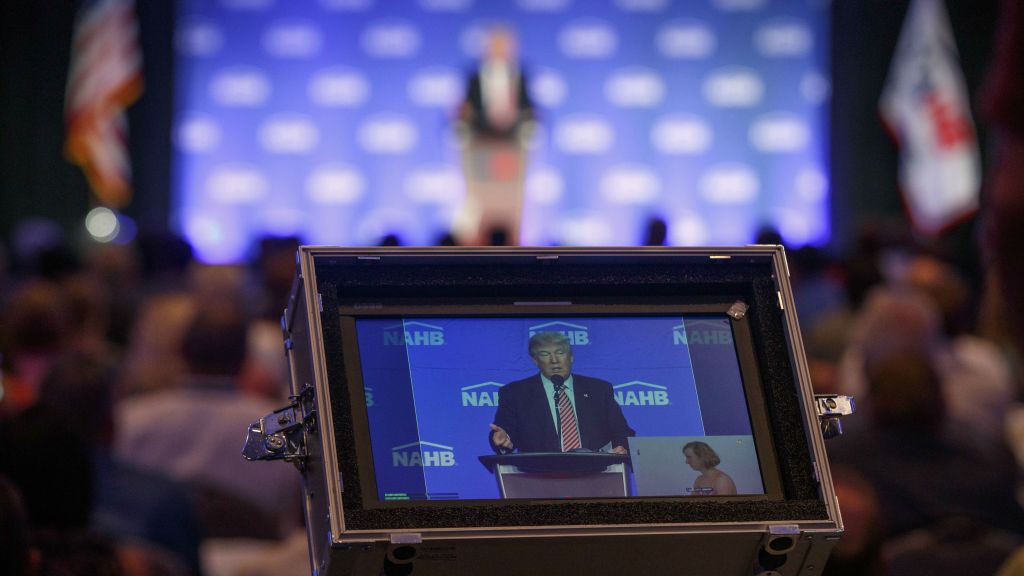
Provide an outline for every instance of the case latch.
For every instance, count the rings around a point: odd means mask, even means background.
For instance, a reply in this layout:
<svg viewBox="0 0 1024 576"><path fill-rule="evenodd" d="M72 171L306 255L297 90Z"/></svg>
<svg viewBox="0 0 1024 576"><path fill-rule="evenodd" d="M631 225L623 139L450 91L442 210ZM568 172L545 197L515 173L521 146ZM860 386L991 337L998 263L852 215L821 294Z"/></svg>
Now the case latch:
<svg viewBox="0 0 1024 576"><path fill-rule="evenodd" d="M855 402L852 396L829 394L817 394L815 398L815 406L824 438L829 439L842 434L841 417L853 414L855 410Z"/></svg>
<svg viewBox="0 0 1024 576"><path fill-rule="evenodd" d="M263 417L249 426L246 440L242 453L245 458L251 461L264 460L282 460L294 462L301 467L306 455L304 434L313 431L315 424L315 411L309 410L313 394L313 388L307 384L300 394L289 397L290 404Z"/></svg>

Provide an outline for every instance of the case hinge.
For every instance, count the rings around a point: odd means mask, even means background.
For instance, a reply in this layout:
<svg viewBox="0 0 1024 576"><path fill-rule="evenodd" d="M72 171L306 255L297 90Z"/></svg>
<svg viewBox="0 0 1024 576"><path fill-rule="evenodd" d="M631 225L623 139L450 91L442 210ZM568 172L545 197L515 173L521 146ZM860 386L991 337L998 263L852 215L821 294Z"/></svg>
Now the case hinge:
<svg viewBox="0 0 1024 576"><path fill-rule="evenodd" d="M853 414L855 410L855 404L854 397L834 394L817 394L815 398L815 406L824 438L829 439L842 434L841 418Z"/></svg>
<svg viewBox="0 0 1024 576"><path fill-rule="evenodd" d="M312 401L314 394L312 385L306 384L303 390L297 395L289 396L290 404L263 417L249 426L242 454L249 461L266 460L283 460L292 462L301 468L307 455L305 445L305 434L314 432L316 416Z"/></svg>

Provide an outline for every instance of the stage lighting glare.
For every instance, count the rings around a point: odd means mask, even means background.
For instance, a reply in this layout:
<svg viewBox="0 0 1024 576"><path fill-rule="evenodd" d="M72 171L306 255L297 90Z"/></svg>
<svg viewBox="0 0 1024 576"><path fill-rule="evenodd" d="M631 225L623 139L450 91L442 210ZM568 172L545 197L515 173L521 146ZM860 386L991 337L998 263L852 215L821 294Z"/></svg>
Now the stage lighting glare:
<svg viewBox="0 0 1024 576"><path fill-rule="evenodd" d="M85 219L85 223L86 229L94 240L98 242L106 243L114 240L117 236L120 226L116 213L108 208L104 207L98 207L91 210L87 215Z"/></svg>

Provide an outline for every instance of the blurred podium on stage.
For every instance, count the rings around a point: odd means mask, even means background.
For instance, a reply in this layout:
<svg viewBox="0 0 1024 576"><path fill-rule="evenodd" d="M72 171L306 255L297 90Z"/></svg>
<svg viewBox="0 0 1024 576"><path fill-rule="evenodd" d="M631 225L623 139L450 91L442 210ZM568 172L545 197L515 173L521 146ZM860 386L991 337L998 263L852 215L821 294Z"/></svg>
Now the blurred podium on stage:
<svg viewBox="0 0 1024 576"><path fill-rule="evenodd" d="M466 197L453 222L453 232L461 245L518 245L523 205L526 145L531 139L535 124L534 106L527 90L528 81L517 63L515 35L510 29L499 26L489 31L482 60L468 76L466 94L459 108L456 129L462 149L462 161L466 182Z"/></svg>
<svg viewBox="0 0 1024 576"><path fill-rule="evenodd" d="M557 452L553 453L523 453L481 456L480 461L489 471L494 472L502 498L570 498L593 497L627 497L629 493L627 464L629 460L629 455L594 452Z"/></svg>
<svg viewBox="0 0 1024 576"><path fill-rule="evenodd" d="M466 194L462 205L456 215L453 230L461 245L518 245L524 200L525 167L527 158L526 143L532 128L525 128L521 137L510 139L500 139L470 134L464 136L462 151L462 163L466 186Z"/></svg>

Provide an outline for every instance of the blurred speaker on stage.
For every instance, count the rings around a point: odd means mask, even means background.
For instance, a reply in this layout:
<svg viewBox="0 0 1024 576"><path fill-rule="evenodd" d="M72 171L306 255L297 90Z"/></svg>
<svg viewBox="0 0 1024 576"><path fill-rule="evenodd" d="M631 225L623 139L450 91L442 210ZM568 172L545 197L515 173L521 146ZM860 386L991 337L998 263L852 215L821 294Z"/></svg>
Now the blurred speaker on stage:
<svg viewBox="0 0 1024 576"><path fill-rule="evenodd" d="M534 106L529 94L527 78L519 64L516 38L513 29L503 26L494 26L489 32L484 44L483 56L478 66L469 74L465 98L459 107L456 127L463 145L463 165L466 178L466 198L456 217L453 230L461 245L486 244L496 230L502 232L510 245L518 244L523 201L523 187L526 158L526 146L536 121Z"/></svg>

